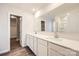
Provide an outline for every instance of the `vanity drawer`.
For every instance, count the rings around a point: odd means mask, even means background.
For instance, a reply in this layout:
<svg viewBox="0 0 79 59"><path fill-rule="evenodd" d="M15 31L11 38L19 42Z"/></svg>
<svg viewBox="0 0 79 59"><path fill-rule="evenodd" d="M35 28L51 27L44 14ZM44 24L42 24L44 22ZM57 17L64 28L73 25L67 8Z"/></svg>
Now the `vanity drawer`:
<svg viewBox="0 0 79 59"><path fill-rule="evenodd" d="M48 45L48 47L62 54L62 55L69 56L75 56L76 54L76 52L70 49L57 45L49 42Z"/></svg>
<svg viewBox="0 0 79 59"><path fill-rule="evenodd" d="M39 38L38 41L39 44L43 44L41 45L47 46L47 41L44 40Z"/></svg>
<svg viewBox="0 0 79 59"><path fill-rule="evenodd" d="M50 48L48 50L48 56L63 56L61 54L57 52Z"/></svg>

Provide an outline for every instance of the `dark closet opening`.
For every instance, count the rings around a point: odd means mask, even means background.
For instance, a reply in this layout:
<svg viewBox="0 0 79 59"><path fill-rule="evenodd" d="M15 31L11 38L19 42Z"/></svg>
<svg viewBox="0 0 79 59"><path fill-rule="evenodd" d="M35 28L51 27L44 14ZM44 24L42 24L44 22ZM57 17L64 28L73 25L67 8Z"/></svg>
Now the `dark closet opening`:
<svg viewBox="0 0 79 59"><path fill-rule="evenodd" d="M41 31L45 31L45 21L41 21Z"/></svg>
<svg viewBox="0 0 79 59"><path fill-rule="evenodd" d="M21 34L20 29L21 29L20 26L21 28L20 24L21 16L17 16L12 14L10 16L10 44L11 50L13 50L17 48L21 47L20 42L20 32Z"/></svg>

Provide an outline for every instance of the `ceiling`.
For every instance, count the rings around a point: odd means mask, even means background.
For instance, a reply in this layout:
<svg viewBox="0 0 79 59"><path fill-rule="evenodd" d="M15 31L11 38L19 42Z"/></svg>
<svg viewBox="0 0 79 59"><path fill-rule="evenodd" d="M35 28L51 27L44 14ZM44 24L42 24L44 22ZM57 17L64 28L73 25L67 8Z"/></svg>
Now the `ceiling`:
<svg viewBox="0 0 79 59"><path fill-rule="evenodd" d="M44 8L45 7L51 3L4 3L0 4L0 5L4 5L9 6L15 8L16 8L27 11L28 12L33 13L39 10L40 9ZM34 8L37 10L33 11L33 9Z"/></svg>

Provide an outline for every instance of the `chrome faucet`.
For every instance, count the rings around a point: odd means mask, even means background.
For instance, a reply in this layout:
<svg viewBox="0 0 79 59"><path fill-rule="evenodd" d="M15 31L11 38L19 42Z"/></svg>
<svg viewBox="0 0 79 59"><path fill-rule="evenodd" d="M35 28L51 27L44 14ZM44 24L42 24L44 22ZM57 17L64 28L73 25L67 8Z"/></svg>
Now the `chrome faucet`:
<svg viewBox="0 0 79 59"><path fill-rule="evenodd" d="M56 38L58 38L58 35L56 31L54 34L55 39Z"/></svg>

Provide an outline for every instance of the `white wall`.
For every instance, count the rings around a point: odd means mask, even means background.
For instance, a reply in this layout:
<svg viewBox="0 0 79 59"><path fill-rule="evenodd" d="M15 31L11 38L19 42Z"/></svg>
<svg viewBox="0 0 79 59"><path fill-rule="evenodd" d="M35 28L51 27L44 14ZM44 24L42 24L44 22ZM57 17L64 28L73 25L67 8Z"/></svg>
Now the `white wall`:
<svg viewBox="0 0 79 59"><path fill-rule="evenodd" d="M36 32L40 32L41 30L41 20L43 19L40 18L36 18L34 21L34 31Z"/></svg>
<svg viewBox="0 0 79 59"><path fill-rule="evenodd" d="M28 32L33 32L33 19L34 19L33 15L26 12L22 10L17 10L19 9L12 8L8 6L0 6L0 54L3 53L8 52L6 51L10 51L10 14L19 15L17 16L22 16L22 38L21 36L22 41L22 45L24 48L25 45L25 41L24 43L25 39L25 34Z"/></svg>
<svg viewBox="0 0 79 59"><path fill-rule="evenodd" d="M8 12L6 12L6 10L1 7L0 8L0 53L3 53L10 50L10 46L9 43L10 45L9 35L8 30L9 32L8 27Z"/></svg>

